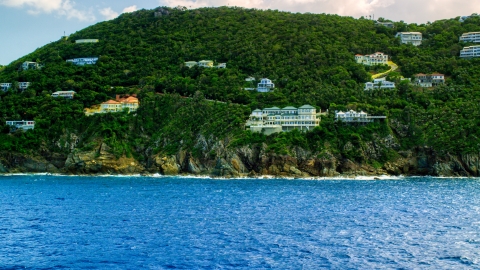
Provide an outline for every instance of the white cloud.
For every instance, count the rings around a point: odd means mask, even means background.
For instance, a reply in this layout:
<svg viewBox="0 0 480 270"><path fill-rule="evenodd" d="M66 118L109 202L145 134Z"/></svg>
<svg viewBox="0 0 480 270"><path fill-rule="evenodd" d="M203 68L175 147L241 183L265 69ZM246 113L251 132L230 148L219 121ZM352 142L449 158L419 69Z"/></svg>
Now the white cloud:
<svg viewBox="0 0 480 270"><path fill-rule="evenodd" d="M159 0L159 4L172 7L179 6L184 6L188 8L193 8L219 6L239 6L248 8L269 9L276 9L285 11L298 12L325 13L357 17L371 15L375 14L375 18L382 17L398 21L403 20L407 22L415 22L422 23L442 19L452 18L462 15L469 15L474 12L480 13L480 0L425 0L421 1L415 0Z"/></svg>
<svg viewBox="0 0 480 270"><path fill-rule="evenodd" d="M133 12L138 10L137 6L136 5L132 5L132 6L127 7L123 9L122 13Z"/></svg>
<svg viewBox="0 0 480 270"><path fill-rule="evenodd" d="M53 12L63 16L66 16L68 19L73 18L77 19L81 21L95 21L95 16L90 12L82 11L74 8L75 2L68 0L0 0L0 5L17 8L27 8L27 12L30 14L51 13Z"/></svg>
<svg viewBox="0 0 480 270"><path fill-rule="evenodd" d="M106 20L110 20L115 18L118 17L119 14L111 9L110 7L106 7L108 8L104 8L99 11L101 15L103 15L104 16Z"/></svg>

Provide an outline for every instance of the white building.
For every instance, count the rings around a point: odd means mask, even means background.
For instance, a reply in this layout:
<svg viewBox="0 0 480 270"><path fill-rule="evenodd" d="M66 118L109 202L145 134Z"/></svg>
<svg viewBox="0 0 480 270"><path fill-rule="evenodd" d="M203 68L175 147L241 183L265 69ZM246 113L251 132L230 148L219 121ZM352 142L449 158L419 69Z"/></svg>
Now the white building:
<svg viewBox="0 0 480 270"><path fill-rule="evenodd" d="M226 63L219 63L217 66L217 68L226 68Z"/></svg>
<svg viewBox="0 0 480 270"><path fill-rule="evenodd" d="M260 82L257 86L257 91L260 92L270 92L275 86L273 82L270 79L266 78L262 78Z"/></svg>
<svg viewBox="0 0 480 270"><path fill-rule="evenodd" d="M100 41L97 39L79 39L74 42L76 43L97 43Z"/></svg>
<svg viewBox="0 0 480 270"><path fill-rule="evenodd" d="M77 93L74 91L59 91L52 93L51 97L61 97L71 99L73 99L75 94Z"/></svg>
<svg viewBox="0 0 480 270"><path fill-rule="evenodd" d="M364 90L381 89L393 89L395 88L395 84L394 82L386 81L386 79L384 78L378 78L380 79L376 79L372 82L369 82L365 83L365 87Z"/></svg>
<svg viewBox="0 0 480 270"><path fill-rule="evenodd" d="M9 90L7 89L10 89L12 85L12 83L0 83L0 90L4 91L5 92Z"/></svg>
<svg viewBox="0 0 480 270"><path fill-rule="evenodd" d="M251 76L247 78L246 77L245 81L250 82L251 82L255 81L255 77L251 77Z"/></svg>
<svg viewBox="0 0 480 270"><path fill-rule="evenodd" d="M18 84L18 88L23 91L24 90L25 90L30 86L30 82L19 82Z"/></svg>
<svg viewBox="0 0 480 270"><path fill-rule="evenodd" d="M385 54L381 52L376 52L376 53L369 55L363 55L359 54L355 55L355 59L357 63L369 66L384 64L388 64L388 55Z"/></svg>
<svg viewBox="0 0 480 270"><path fill-rule="evenodd" d="M480 45L476 45L474 46L464 47L460 52L460 57L463 58L467 58L480 57Z"/></svg>
<svg viewBox="0 0 480 270"><path fill-rule="evenodd" d="M480 32L467 32L469 33L465 33L460 37L460 41L465 42L467 42L480 43Z"/></svg>
<svg viewBox="0 0 480 270"><path fill-rule="evenodd" d="M338 111L335 112L335 120L347 123L366 123L373 122L375 118L376 119L386 119L386 116L368 116L368 114L362 111L358 112L357 112L353 110L350 110L346 112Z"/></svg>
<svg viewBox="0 0 480 270"><path fill-rule="evenodd" d="M189 67L190 68L196 66L198 63L195 61L186 61L188 62L184 62L185 66Z"/></svg>
<svg viewBox="0 0 480 270"><path fill-rule="evenodd" d="M294 129L305 130L303 131L310 130L319 125L320 121L320 117L318 116L314 107L309 105L304 105L299 108L289 106L282 109L278 108L279 107L266 108L262 110L258 109L254 110L246 124L247 127L253 132L261 132L268 135L273 133L285 131L290 131Z"/></svg>
<svg viewBox="0 0 480 270"><path fill-rule="evenodd" d="M400 37L402 45L403 44L411 44L415 46L419 46L422 42L422 33L418 32L398 32L395 37Z"/></svg>
<svg viewBox="0 0 480 270"><path fill-rule="evenodd" d="M27 120L28 121L23 120L21 121L6 121L6 125L11 127L10 132L14 131L18 129L21 129L25 131L27 130L34 129L35 123L35 121Z"/></svg>
<svg viewBox="0 0 480 270"><path fill-rule="evenodd" d="M72 63L75 65L81 66L88 65L94 65L98 61L98 57L92 57L88 58L79 58L69 59L65 61L71 63Z"/></svg>
<svg viewBox="0 0 480 270"><path fill-rule="evenodd" d="M444 74L435 73L431 74L426 74L421 73L414 75L414 84L423 87L431 87L446 83L445 82L445 78Z"/></svg>
<svg viewBox="0 0 480 270"><path fill-rule="evenodd" d="M39 63L35 62L26 61L22 63L22 70L27 70L31 69L35 70L37 69L41 69L41 65Z"/></svg>

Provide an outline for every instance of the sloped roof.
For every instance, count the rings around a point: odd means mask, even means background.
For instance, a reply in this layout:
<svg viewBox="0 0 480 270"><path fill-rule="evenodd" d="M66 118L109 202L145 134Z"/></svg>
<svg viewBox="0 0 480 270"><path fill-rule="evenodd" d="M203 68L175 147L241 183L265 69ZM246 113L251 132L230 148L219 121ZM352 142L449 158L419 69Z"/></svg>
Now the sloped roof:
<svg viewBox="0 0 480 270"><path fill-rule="evenodd" d="M108 100L108 101L101 103L104 104L119 104L121 103L114 100Z"/></svg>
<svg viewBox="0 0 480 270"><path fill-rule="evenodd" d="M301 109L314 109L316 108L310 105L306 104L298 108Z"/></svg>
<svg viewBox="0 0 480 270"><path fill-rule="evenodd" d="M288 107L285 107L281 110L296 110L298 109L292 106L286 106Z"/></svg>
<svg viewBox="0 0 480 270"><path fill-rule="evenodd" d="M280 110L280 108L276 107L272 107L270 108L266 108L263 110Z"/></svg>

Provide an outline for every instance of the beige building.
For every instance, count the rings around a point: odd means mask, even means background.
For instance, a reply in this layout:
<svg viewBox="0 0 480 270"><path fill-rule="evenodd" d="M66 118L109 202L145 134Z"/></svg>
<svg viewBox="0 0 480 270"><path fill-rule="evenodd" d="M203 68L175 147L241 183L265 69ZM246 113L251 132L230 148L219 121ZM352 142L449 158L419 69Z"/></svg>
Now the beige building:
<svg viewBox="0 0 480 270"><path fill-rule="evenodd" d="M254 110L250 116L245 126L253 132L260 132L268 135L274 133L285 131L290 131L294 129L298 129L304 131L311 130L320 123L320 118L313 106L307 105L304 105L299 108L289 106L282 109L278 108L279 107L266 108L262 110L258 109Z"/></svg>

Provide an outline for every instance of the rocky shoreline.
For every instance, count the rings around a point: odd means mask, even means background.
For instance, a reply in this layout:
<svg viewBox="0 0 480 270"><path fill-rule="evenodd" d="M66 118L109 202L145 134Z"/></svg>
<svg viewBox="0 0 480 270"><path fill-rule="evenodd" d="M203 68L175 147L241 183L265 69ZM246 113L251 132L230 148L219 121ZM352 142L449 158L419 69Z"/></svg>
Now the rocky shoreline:
<svg viewBox="0 0 480 270"><path fill-rule="evenodd" d="M148 175L157 174L171 176L180 175L218 177L225 178L237 178L242 177L255 178L264 177L313 178L338 177L351 178L361 176L367 176L376 177L384 175L399 176L433 176L456 177L480 177L480 153L476 155L452 155L448 153L441 155L429 148L417 148L411 151L399 152L400 156L393 162L388 162L379 166L355 162L348 159L342 159L330 153L324 153L320 156L298 147L292 149L290 155L280 155L266 152L266 145L259 145L252 147L241 147L230 149L223 147L215 147L213 151L207 151L202 155L194 155L190 152L182 150L172 155L146 155L141 162L132 157L117 157L112 154L108 146L102 142L98 148L91 151L81 151L74 149L70 154L61 154L57 153L40 155L29 155L13 153L0 153L0 174L21 173L48 173L70 175Z"/></svg>

